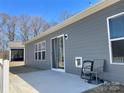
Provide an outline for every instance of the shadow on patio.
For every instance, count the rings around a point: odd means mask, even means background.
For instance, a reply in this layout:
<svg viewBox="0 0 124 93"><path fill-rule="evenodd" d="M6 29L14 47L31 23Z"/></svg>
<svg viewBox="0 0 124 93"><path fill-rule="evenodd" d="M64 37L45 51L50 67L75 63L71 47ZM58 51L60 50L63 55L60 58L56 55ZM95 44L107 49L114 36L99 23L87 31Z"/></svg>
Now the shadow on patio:
<svg viewBox="0 0 124 93"><path fill-rule="evenodd" d="M14 74L26 73L33 72L40 71L41 69L30 67L25 65L23 66L10 67L10 72Z"/></svg>
<svg viewBox="0 0 124 93"><path fill-rule="evenodd" d="M26 66L24 62L10 62L10 73L16 74L25 73L34 72L42 70L42 69L32 67L28 66Z"/></svg>
<svg viewBox="0 0 124 93"><path fill-rule="evenodd" d="M23 78L19 77L19 74L23 73L21 74L27 73L27 74L32 72L41 71L43 71L41 69L30 67L25 65L24 62L11 62L10 65L10 75L9 80L10 78L10 85L9 83L10 87L9 85L10 90L9 93L40 93L40 92L36 90L33 86L28 83L27 81L23 80Z"/></svg>

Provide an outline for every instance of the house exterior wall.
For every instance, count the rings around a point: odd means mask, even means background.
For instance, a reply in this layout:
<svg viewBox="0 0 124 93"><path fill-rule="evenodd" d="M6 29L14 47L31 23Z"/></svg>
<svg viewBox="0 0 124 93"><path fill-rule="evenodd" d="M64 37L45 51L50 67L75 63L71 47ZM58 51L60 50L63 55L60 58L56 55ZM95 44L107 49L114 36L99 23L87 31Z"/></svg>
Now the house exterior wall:
<svg viewBox="0 0 124 93"><path fill-rule="evenodd" d="M105 67L104 79L109 80L117 81L122 82L124 83L124 65L114 65L110 64L109 49L108 41L107 22L107 17L114 15L121 12L124 12L124 1L121 1L107 8L102 10L83 19L58 31L48 35L35 41L25 45L25 60L27 65L39 67L45 69L51 69L51 56L50 39L56 36L63 35L61 34L66 34L68 35L68 39L66 40L65 38L65 68L66 72L76 74L80 74L80 69L75 67L75 57L81 56L83 59L84 60L103 59L105 59L106 60ZM40 41L44 41L42 40L46 40L46 61L35 61L34 58L34 44Z"/></svg>

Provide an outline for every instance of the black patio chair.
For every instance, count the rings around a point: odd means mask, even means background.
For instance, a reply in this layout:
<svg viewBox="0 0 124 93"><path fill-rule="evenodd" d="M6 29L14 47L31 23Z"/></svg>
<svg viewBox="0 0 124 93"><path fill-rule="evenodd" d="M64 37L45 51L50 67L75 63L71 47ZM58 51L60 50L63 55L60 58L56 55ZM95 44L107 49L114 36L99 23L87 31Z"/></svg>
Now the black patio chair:
<svg viewBox="0 0 124 93"><path fill-rule="evenodd" d="M104 64L105 60L103 59L95 59L94 61L84 61L81 71L81 78L83 79L87 79L85 80L91 81L95 79L96 84L100 83L99 80L102 80L104 69ZM86 64L87 62L90 63L89 66L86 66ZM89 70L86 69L90 68L89 69Z"/></svg>
<svg viewBox="0 0 124 93"><path fill-rule="evenodd" d="M84 62L83 60L83 64L81 70L81 78L87 80L91 80L92 77L90 76L93 74L89 73L87 73L93 71L93 65L94 61L89 60L85 60Z"/></svg>

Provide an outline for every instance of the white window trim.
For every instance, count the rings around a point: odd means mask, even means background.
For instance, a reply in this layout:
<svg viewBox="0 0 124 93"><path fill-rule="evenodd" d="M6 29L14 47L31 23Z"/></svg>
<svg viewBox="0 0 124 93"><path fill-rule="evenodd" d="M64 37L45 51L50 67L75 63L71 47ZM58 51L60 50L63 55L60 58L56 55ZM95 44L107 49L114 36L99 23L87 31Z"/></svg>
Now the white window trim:
<svg viewBox="0 0 124 93"><path fill-rule="evenodd" d="M46 40L39 42L41 43L45 43L45 49L43 51L41 48L41 61L45 61L46 61ZM43 60L42 57L42 52L45 51L45 59Z"/></svg>
<svg viewBox="0 0 124 93"><path fill-rule="evenodd" d="M34 49L34 60L37 61L46 61L46 40L40 42L36 43L35 42ZM37 51L35 50L36 44L38 49L39 46L38 45L44 42L45 42L45 49L40 51L37 49ZM45 60L42 59L42 52L45 51ZM41 59L39 60L38 56L38 52L41 52ZM35 53L37 53L37 59L35 59Z"/></svg>
<svg viewBox="0 0 124 93"><path fill-rule="evenodd" d="M45 61L46 61L46 50L42 50L41 53L41 61ZM43 60L42 57L42 52L45 51L45 59Z"/></svg>
<svg viewBox="0 0 124 93"><path fill-rule="evenodd" d="M34 46L34 61L38 61L38 55L36 60L35 58L35 53L39 52L37 51L36 51L35 47L37 47L35 46L39 44L37 43L35 43Z"/></svg>
<svg viewBox="0 0 124 93"><path fill-rule="evenodd" d="M107 17L107 26L108 38L109 52L110 60L110 64L117 65L124 65L124 63L113 63L112 56L113 58L112 51L112 47L111 42L113 41L124 40L124 37L113 39L110 38L110 29L109 20L120 16L123 15L124 15L124 12L120 12L122 13L119 13L109 17Z"/></svg>
<svg viewBox="0 0 124 93"><path fill-rule="evenodd" d="M78 68L82 68L82 63L83 65L82 58L83 57L75 57L75 66ZM78 65L77 60L78 59L80 59L80 63L81 61L80 65Z"/></svg>

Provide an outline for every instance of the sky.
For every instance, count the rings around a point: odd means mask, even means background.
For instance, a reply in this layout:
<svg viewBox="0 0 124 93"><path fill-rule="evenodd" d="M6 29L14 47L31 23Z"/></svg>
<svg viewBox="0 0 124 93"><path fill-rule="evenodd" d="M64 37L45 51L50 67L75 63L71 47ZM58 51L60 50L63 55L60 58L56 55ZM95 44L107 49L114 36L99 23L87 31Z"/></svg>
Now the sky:
<svg viewBox="0 0 124 93"><path fill-rule="evenodd" d="M88 0L0 0L0 12L8 13L10 15L14 16L23 15L38 16L42 16L46 21L51 22L57 21L60 15L63 11L67 11L71 13L72 14L78 13L78 12L82 11L90 6L88 1L90 1ZM92 3L93 4L94 4L99 1L97 0L90 0Z"/></svg>

